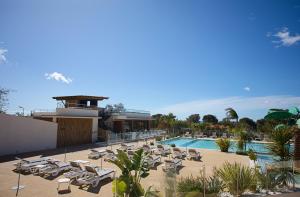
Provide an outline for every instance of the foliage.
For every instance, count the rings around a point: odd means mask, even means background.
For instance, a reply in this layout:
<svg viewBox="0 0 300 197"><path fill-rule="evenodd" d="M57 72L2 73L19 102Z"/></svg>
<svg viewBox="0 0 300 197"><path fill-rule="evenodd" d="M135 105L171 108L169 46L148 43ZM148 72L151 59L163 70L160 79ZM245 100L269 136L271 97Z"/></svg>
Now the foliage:
<svg viewBox="0 0 300 197"><path fill-rule="evenodd" d="M174 144L169 145L172 147L176 147L176 145Z"/></svg>
<svg viewBox="0 0 300 197"><path fill-rule="evenodd" d="M220 138L216 140L216 142L222 152L228 152L229 149L232 144L230 140L225 138Z"/></svg>
<svg viewBox="0 0 300 197"><path fill-rule="evenodd" d="M162 140L162 136L156 136L155 139L157 142Z"/></svg>
<svg viewBox="0 0 300 197"><path fill-rule="evenodd" d="M7 109L8 103L8 98L7 98L10 91L10 90L3 88L0 87L0 113L5 113Z"/></svg>
<svg viewBox="0 0 300 197"><path fill-rule="evenodd" d="M275 120L271 120L259 119L259 121L258 119L256 123L257 125L257 131L263 133L272 133L273 130L275 126L282 123L282 121Z"/></svg>
<svg viewBox="0 0 300 197"><path fill-rule="evenodd" d="M209 114L205 115L204 115L202 120L203 120L204 123L209 123L214 124L218 123L218 118L217 120L216 116Z"/></svg>
<svg viewBox="0 0 300 197"><path fill-rule="evenodd" d="M200 115L198 114L193 114L189 116L186 120L188 124L197 123L201 122L200 121Z"/></svg>
<svg viewBox="0 0 300 197"><path fill-rule="evenodd" d="M245 117L243 119L242 117L239 121L237 126L241 129L247 131L256 131L257 126L256 123L256 122L249 118Z"/></svg>
<svg viewBox="0 0 300 197"><path fill-rule="evenodd" d="M253 189L253 185L256 185L256 181L255 170L252 169L246 166L242 166L241 164L237 163L232 164L227 162L226 162L221 168L217 170L217 175L222 179L224 183L226 188L228 189L231 194L238 195L242 194L245 190L249 189Z"/></svg>
<svg viewBox="0 0 300 197"><path fill-rule="evenodd" d="M274 173L258 172L257 175L259 188L262 189L273 191L275 191L276 187L277 187L276 174Z"/></svg>
<svg viewBox="0 0 300 197"><path fill-rule="evenodd" d="M286 161L290 159L292 155L290 151L290 140L293 138L294 134L292 128L288 126L282 126L284 127L279 127L271 133L271 139L273 143L272 143L267 146L270 151L272 154L280 157L279 161Z"/></svg>
<svg viewBox="0 0 300 197"><path fill-rule="evenodd" d="M236 153L236 154L241 155L248 155L248 152L246 151L241 150L237 150Z"/></svg>
<svg viewBox="0 0 300 197"><path fill-rule="evenodd" d="M237 148L238 146L239 151L246 151L247 142L251 142L251 136L248 132L242 131L240 131L239 134L239 138L237 144Z"/></svg>
<svg viewBox="0 0 300 197"><path fill-rule="evenodd" d="M114 164L115 165L121 170L122 174L116 179L115 186L112 190L119 196L123 196L125 195L131 197L136 197L143 196L145 195L145 191L140 183L141 179L146 177L150 174L148 173L149 169L148 166L144 165L145 163L145 156L143 150L144 149L138 149L134 154L133 158L129 160L129 158L125 152L121 150L116 150L118 151L117 158L116 160L109 160L109 162Z"/></svg>
<svg viewBox="0 0 300 197"><path fill-rule="evenodd" d="M200 176L194 177L192 175L188 177L182 178L179 181L177 185L177 192L178 192L183 196L198 196L199 194L204 192L204 187L205 189L205 193L208 194L218 194L223 188L223 183L216 174L215 171L212 176L206 177L204 175L203 171L200 171Z"/></svg>
<svg viewBox="0 0 300 197"><path fill-rule="evenodd" d="M237 112L232 108L227 108L226 110L225 108L227 118L230 120L235 120L237 123L239 118Z"/></svg>
<svg viewBox="0 0 300 197"><path fill-rule="evenodd" d="M273 170L274 175L275 173L275 178L277 185L286 187L287 186L290 184L295 184L295 180L294 176L292 172L292 169L289 167L284 166L281 168Z"/></svg>
<svg viewBox="0 0 300 197"><path fill-rule="evenodd" d="M151 140L150 145L153 146L154 144L153 140L152 142Z"/></svg>
<svg viewBox="0 0 300 197"><path fill-rule="evenodd" d="M251 148L248 152L249 159L253 161L256 161L257 160L257 156L253 150Z"/></svg>

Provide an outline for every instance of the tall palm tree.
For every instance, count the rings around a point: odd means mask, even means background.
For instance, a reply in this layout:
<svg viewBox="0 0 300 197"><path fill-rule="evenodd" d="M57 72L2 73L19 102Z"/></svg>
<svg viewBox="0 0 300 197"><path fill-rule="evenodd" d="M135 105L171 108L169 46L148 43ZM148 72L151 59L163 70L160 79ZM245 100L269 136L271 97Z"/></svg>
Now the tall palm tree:
<svg viewBox="0 0 300 197"><path fill-rule="evenodd" d="M227 108L226 110L225 108L227 118L231 120L236 120L237 123L239 118L239 117L236 111L232 108Z"/></svg>

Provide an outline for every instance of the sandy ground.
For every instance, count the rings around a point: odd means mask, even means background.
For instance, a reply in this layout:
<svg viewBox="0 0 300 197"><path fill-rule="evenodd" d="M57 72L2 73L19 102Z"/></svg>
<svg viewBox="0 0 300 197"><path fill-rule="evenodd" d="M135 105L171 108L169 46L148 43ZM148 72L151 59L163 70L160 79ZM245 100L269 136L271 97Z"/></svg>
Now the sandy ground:
<svg viewBox="0 0 300 197"><path fill-rule="evenodd" d="M20 184L25 186L25 188L19 191L19 196L26 197L52 197L56 196L73 197L81 197L102 196L108 197L113 196L112 191L112 183L110 180L104 181L96 188L87 187L83 188L80 188L74 184L71 184L71 192L63 192L62 194L57 192L57 180L63 177L62 175L55 178L48 179L30 174L26 175L22 175ZM247 156L243 156L230 153L224 153L217 151L202 149L198 149L201 153L202 157L201 161L197 161L183 160L183 166L179 171L176 178L184 177L192 175L197 176L204 165L205 167L207 175L211 174L214 167L220 167L225 162L238 162L249 166L249 160ZM13 172L14 167L13 164L17 160L11 160L0 163L0 197L6 197L15 196L16 191L11 189L11 187L17 184L18 173ZM157 190L164 191L164 186L165 174L162 169L162 163L154 169L150 169L150 175L142 181L144 187L152 186ZM67 153L67 160L75 160L80 159L89 161L93 164L100 165L101 160L92 160L88 159L89 148L85 148L85 149L73 151ZM64 160L64 153L52 154L45 152L44 154L60 160ZM117 177L120 173L118 168L111 164L103 161L103 167L117 170ZM113 149L119 148L119 145L113 145ZM162 161L167 158L169 157L162 157ZM38 155L29 158L40 157ZM138 145L142 144L140 141Z"/></svg>

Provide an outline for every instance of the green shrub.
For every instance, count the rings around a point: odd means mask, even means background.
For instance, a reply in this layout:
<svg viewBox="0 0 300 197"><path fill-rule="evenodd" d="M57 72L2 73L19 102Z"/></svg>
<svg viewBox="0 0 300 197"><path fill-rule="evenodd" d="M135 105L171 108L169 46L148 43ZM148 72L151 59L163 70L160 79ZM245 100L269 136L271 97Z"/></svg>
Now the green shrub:
<svg viewBox="0 0 300 197"><path fill-rule="evenodd" d="M237 163L232 164L227 162L226 162L221 168L217 170L217 175L221 178L224 183L225 187L229 190L230 193L234 195L240 195L245 191L248 189L253 190L253 188L256 188L256 171L246 166L242 166L241 164Z"/></svg>
<svg viewBox="0 0 300 197"><path fill-rule="evenodd" d="M178 183L177 186L177 191L179 194L179 196L185 196L183 197L192 196L202 196L205 186L205 193L208 194L218 194L223 188L223 183L215 173L211 176L206 178L204 177L202 172L200 172L200 176L195 177L191 176L185 178L181 178Z"/></svg>
<svg viewBox="0 0 300 197"><path fill-rule="evenodd" d="M251 148L248 152L249 159L255 161L257 160L257 156L253 150Z"/></svg>
<svg viewBox="0 0 300 197"><path fill-rule="evenodd" d="M154 144L154 142L150 142L150 145L153 146Z"/></svg>
<svg viewBox="0 0 300 197"><path fill-rule="evenodd" d="M160 136L156 136L155 139L157 141L161 141L162 139L162 137Z"/></svg>
<svg viewBox="0 0 300 197"><path fill-rule="evenodd" d="M220 138L216 140L216 142L222 152L228 152L228 151L232 144L230 140L225 138Z"/></svg>
<svg viewBox="0 0 300 197"><path fill-rule="evenodd" d="M176 147L176 145L174 144L169 145L172 147Z"/></svg>

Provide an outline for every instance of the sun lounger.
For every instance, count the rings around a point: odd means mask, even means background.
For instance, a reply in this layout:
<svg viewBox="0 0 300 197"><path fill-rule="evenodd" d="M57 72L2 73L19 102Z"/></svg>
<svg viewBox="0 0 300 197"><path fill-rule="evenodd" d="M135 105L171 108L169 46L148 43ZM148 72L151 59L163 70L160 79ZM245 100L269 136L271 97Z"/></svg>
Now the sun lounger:
<svg viewBox="0 0 300 197"><path fill-rule="evenodd" d="M187 156L186 151L182 151L182 150L176 147L174 147L173 150L173 158L180 158L180 159L186 156L186 154Z"/></svg>
<svg viewBox="0 0 300 197"><path fill-rule="evenodd" d="M169 160L165 160L165 165L164 163L163 170L166 171L170 170L174 170L176 171L180 165L181 167L182 165L182 160L180 159L174 158L176 159L171 160L167 159Z"/></svg>
<svg viewBox="0 0 300 197"><path fill-rule="evenodd" d="M145 162L148 166L153 167L158 163L162 162L161 161L161 157L160 156L150 155L146 158Z"/></svg>
<svg viewBox="0 0 300 197"><path fill-rule="evenodd" d="M216 132L213 132L211 138L217 138Z"/></svg>
<svg viewBox="0 0 300 197"><path fill-rule="evenodd" d="M227 133L223 133L222 136L222 138L227 138Z"/></svg>
<svg viewBox="0 0 300 197"><path fill-rule="evenodd" d="M31 160L16 158L20 161L16 163L13 164L16 166L16 171L31 172L35 166L39 165L43 165L48 163L48 161L53 160L54 160L54 159L46 157L42 157L37 159Z"/></svg>
<svg viewBox="0 0 300 197"><path fill-rule="evenodd" d="M188 151L189 155L189 159L200 160L201 158L200 152L199 152L194 149L189 149Z"/></svg>
<svg viewBox="0 0 300 197"><path fill-rule="evenodd" d="M115 175L115 171L111 169L100 169L100 168L96 166L86 165L85 168L87 172L84 176L78 179L77 178L77 182L80 186L85 185L90 185L94 188L98 186L99 182L104 179L109 178L113 179Z"/></svg>
<svg viewBox="0 0 300 197"><path fill-rule="evenodd" d="M88 158L91 159L97 159L105 155L106 154L106 150L102 149L99 150L95 149L91 149L91 151L88 155Z"/></svg>
<svg viewBox="0 0 300 197"><path fill-rule="evenodd" d="M129 150L134 149L134 145L130 145L123 143L121 143L121 145L119 149L120 150L126 151Z"/></svg>
<svg viewBox="0 0 300 197"><path fill-rule="evenodd" d="M56 162L51 162L43 168L40 169L39 172L40 175L47 175L56 176L60 173L64 171L70 170L72 167L69 163L58 161L54 161Z"/></svg>
<svg viewBox="0 0 300 197"><path fill-rule="evenodd" d="M106 154L104 158L104 161L111 160L115 160L116 159L116 155L114 151L107 149L106 150Z"/></svg>
<svg viewBox="0 0 300 197"><path fill-rule="evenodd" d="M70 161L71 169L70 171L63 174L65 178L74 179L78 180L77 179L83 176L87 173L84 167L81 166L82 162L72 161Z"/></svg>
<svg viewBox="0 0 300 197"><path fill-rule="evenodd" d="M166 155L171 153L171 149L168 147L164 146L160 144L158 144L157 147L157 153L160 155Z"/></svg>
<svg viewBox="0 0 300 197"><path fill-rule="evenodd" d="M155 147L145 144L144 146L143 144L143 149L145 153L152 153L157 149Z"/></svg>

